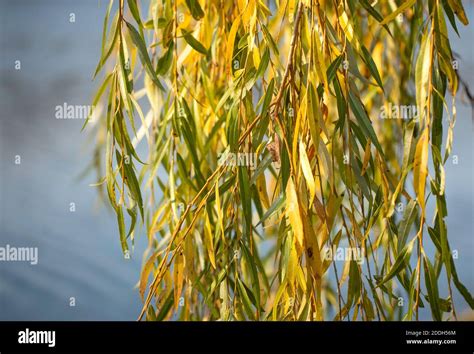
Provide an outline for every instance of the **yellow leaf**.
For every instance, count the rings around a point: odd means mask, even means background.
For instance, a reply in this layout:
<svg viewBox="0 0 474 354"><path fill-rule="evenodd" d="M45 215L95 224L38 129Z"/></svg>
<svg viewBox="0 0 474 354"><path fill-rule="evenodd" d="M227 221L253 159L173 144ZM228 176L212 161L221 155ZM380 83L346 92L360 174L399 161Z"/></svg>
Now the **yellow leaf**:
<svg viewBox="0 0 474 354"><path fill-rule="evenodd" d="M237 1L239 12L242 13L244 11L245 7L245 5L246 1L244 0L239 0Z"/></svg>
<svg viewBox="0 0 474 354"><path fill-rule="evenodd" d="M377 159L379 166L381 178L381 182L384 202L384 209L387 214L390 208L390 188L389 183L384 171L385 168L381 158L380 159L380 155L379 154Z"/></svg>
<svg viewBox="0 0 474 354"><path fill-rule="evenodd" d="M296 279L299 286L302 290L304 292L306 292L307 288L307 283L305 278L305 274L303 270L299 265L297 268L297 275Z"/></svg>
<svg viewBox="0 0 474 354"><path fill-rule="evenodd" d="M325 158L321 160L324 163L320 163L321 175L325 177L325 181L326 179L331 185L333 181L333 172L330 153L328 150L327 144L321 140L319 140L319 155L321 155Z"/></svg>
<svg viewBox="0 0 474 354"><path fill-rule="evenodd" d="M309 88L306 96L307 98L306 102L307 108L307 120L309 127L311 137L314 147L317 148L319 144L319 140L320 136L316 123L319 119L318 118L318 113L319 107L312 83L309 83ZM317 80L312 72L310 75L310 80L312 81Z"/></svg>
<svg viewBox="0 0 474 354"><path fill-rule="evenodd" d="M178 253L175 258L174 266L173 271L174 293L174 303L176 307L179 305L179 299L181 295L183 286L185 261L184 256L182 250L177 250Z"/></svg>
<svg viewBox="0 0 474 354"><path fill-rule="evenodd" d="M272 320L275 321L278 319L277 316L278 305L279 305L281 299L285 292L286 288L286 281L284 281L280 286L275 296L275 297L272 308Z"/></svg>
<svg viewBox="0 0 474 354"><path fill-rule="evenodd" d="M288 181L286 189L286 214L289 220L293 230L295 241L299 251L303 249L303 229L298 199L295 186L291 177Z"/></svg>
<svg viewBox="0 0 474 354"><path fill-rule="evenodd" d="M148 237L151 238L153 234L162 228L164 224L168 219L169 214L170 212L170 208L169 204L164 203L158 208L154 214L148 230ZM163 215L160 221L158 221L159 218L163 213Z"/></svg>
<svg viewBox="0 0 474 354"><path fill-rule="evenodd" d="M396 10L386 17L384 19L382 22L379 23L382 25L384 25L396 18L399 14L403 12L410 7L411 7L415 4L417 0L408 0L403 3L403 4L399 6Z"/></svg>
<svg viewBox="0 0 474 354"><path fill-rule="evenodd" d="M395 208L396 201L405 184L405 180L409 170L407 169L402 172L402 173L401 177L397 186L391 198L391 202L390 207L387 213L387 217L391 217L393 215Z"/></svg>
<svg viewBox="0 0 474 354"><path fill-rule="evenodd" d="M171 203L171 206L173 214L174 222L177 223L179 219L176 204L175 184L174 173L174 159L171 159L169 173L169 187Z"/></svg>
<svg viewBox="0 0 474 354"><path fill-rule="evenodd" d="M218 219L218 225L220 229L222 235L224 234L223 219L223 213L220 198L219 188L219 184L217 182L215 185L216 204Z"/></svg>
<svg viewBox="0 0 474 354"><path fill-rule="evenodd" d="M468 26L469 22L465 13L461 0L448 0L448 2L453 11L461 22L465 25Z"/></svg>
<svg viewBox="0 0 474 354"><path fill-rule="evenodd" d="M429 134L428 128L425 128L418 141L416 146L414 160L414 189L416 193L419 203L422 209L423 215L425 208L425 193L426 179L428 172L428 156Z"/></svg>
<svg viewBox="0 0 474 354"><path fill-rule="evenodd" d="M270 206L269 198L267 192L267 186L265 176L263 172L262 174L257 177L256 184L257 190L261 201L263 205L267 210Z"/></svg>
<svg viewBox="0 0 474 354"><path fill-rule="evenodd" d="M252 52L252 54L254 65L257 69L258 68L260 64L260 55L258 49L258 47L254 46Z"/></svg>
<svg viewBox="0 0 474 354"><path fill-rule="evenodd" d="M294 19L294 14L296 6L296 0L289 0L288 4L289 22L292 23L293 23Z"/></svg>
<svg viewBox="0 0 474 354"><path fill-rule="evenodd" d="M160 251L156 251L156 252L152 254L143 267L140 277L139 287L139 291L142 301L144 300L144 294L146 289L148 278L150 274L154 267L154 263Z"/></svg>
<svg viewBox="0 0 474 354"><path fill-rule="evenodd" d="M362 241L364 237L361 232L359 228L359 225L355 217L348 208L344 208L349 216L351 220L352 228L353 226L353 231L356 237L359 241Z"/></svg>
<svg viewBox="0 0 474 354"><path fill-rule="evenodd" d="M360 52L361 48L360 43L357 37L358 36L354 36L354 30L350 20L347 14L344 10L344 8L341 3L338 11L340 11L339 20L340 23L345 35L348 40L352 45L356 51L356 52Z"/></svg>
<svg viewBox="0 0 474 354"><path fill-rule="evenodd" d="M226 50L226 54L227 72L229 74L231 73L232 63L232 58L234 46L234 44L236 36L240 23L240 16L234 20L234 21L231 28L227 42Z"/></svg>
<svg viewBox="0 0 474 354"><path fill-rule="evenodd" d="M321 253L316 234L313 229L309 222L308 218L305 217L303 220L304 240L304 245L306 253L307 260L307 264L309 264L310 268L315 279L317 288L321 288L321 280L323 273L323 265L321 259ZM324 225L322 230L326 229Z"/></svg>
<svg viewBox="0 0 474 354"><path fill-rule="evenodd" d="M326 71L327 73L327 66L325 62L324 55L324 51L322 45L320 41L319 34L317 31L312 33L313 40L312 40L315 53L314 57L315 61L316 72L320 80L320 81L324 83L324 89L327 96L329 97L329 89L328 85Z"/></svg>
<svg viewBox="0 0 474 354"><path fill-rule="evenodd" d="M212 229L211 230L211 226L208 215L206 215L206 217L204 239L208 253L209 259L214 269L216 269L215 254ZM216 195L216 205L217 203L217 193ZM221 220L219 220L219 223L221 223Z"/></svg>
<svg viewBox="0 0 474 354"><path fill-rule="evenodd" d="M339 20L339 21L344 32L349 42L352 42L354 38L354 31L349 19L349 18L344 10L344 8L341 3L338 10L340 11Z"/></svg>
<svg viewBox="0 0 474 354"><path fill-rule="evenodd" d="M286 275L288 280L287 283L293 291L294 291L296 280L298 264L298 255L294 243L291 247L290 252L288 263L288 269Z"/></svg>
<svg viewBox="0 0 474 354"><path fill-rule="evenodd" d="M425 107L427 100L429 81L430 62L430 58L431 36L425 34L422 39L420 50L418 56L416 63L415 74L416 98L418 108L420 117L418 118L422 120L425 111ZM426 116L427 121L430 119Z"/></svg>
<svg viewBox="0 0 474 354"><path fill-rule="evenodd" d="M382 42L378 42L374 47L373 52L372 50L372 55L375 65L377 68L379 73L382 78L384 77L385 64L383 60L383 58L385 54L385 48Z"/></svg>
<svg viewBox="0 0 474 354"><path fill-rule="evenodd" d="M252 16L256 10L256 1L254 0L249 0L246 5L245 9L242 14L242 22L246 27L251 26L250 21L250 20Z"/></svg>
<svg viewBox="0 0 474 354"><path fill-rule="evenodd" d="M361 173L362 177L365 173L369 163L371 155L371 142L369 138L367 141L367 143L365 148L363 164Z"/></svg>
<svg viewBox="0 0 474 354"><path fill-rule="evenodd" d="M304 145L303 141L300 140L299 147L299 151L301 167L309 190L310 192L310 196L309 205L312 205L314 199L315 193L315 183L313 174L312 174L310 162L306 153L306 149Z"/></svg>
<svg viewBox="0 0 474 354"><path fill-rule="evenodd" d="M439 191L439 195L444 195L445 189L445 185L446 179L444 166L441 164L440 166L439 164L440 174L440 182Z"/></svg>
<svg viewBox="0 0 474 354"><path fill-rule="evenodd" d="M302 123L302 121L306 115L306 105L302 103L298 110L295 124L293 140L292 145L292 149L293 165L297 167L297 156L298 142L300 141L300 137L299 135ZM305 102L305 96L303 96L303 102Z"/></svg>
<svg viewBox="0 0 474 354"><path fill-rule="evenodd" d="M184 249L184 253L185 265L188 264L194 264L195 246L194 239L191 237L187 237L184 242L185 242ZM196 276L196 268L189 266L185 268L184 272L184 276L185 282L187 278L188 279L194 281ZM191 290L190 286L186 291L187 292Z"/></svg>

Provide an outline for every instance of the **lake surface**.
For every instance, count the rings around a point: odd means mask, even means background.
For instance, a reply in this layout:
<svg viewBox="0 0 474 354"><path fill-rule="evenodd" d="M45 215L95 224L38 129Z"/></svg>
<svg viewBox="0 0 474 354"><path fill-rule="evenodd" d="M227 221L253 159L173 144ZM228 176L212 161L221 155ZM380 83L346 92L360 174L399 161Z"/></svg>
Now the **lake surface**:
<svg viewBox="0 0 474 354"><path fill-rule="evenodd" d="M136 247L130 260L124 259L118 238L115 216L98 202L97 191L88 184L96 182L92 174L81 180L77 178L89 162L92 145L86 133L80 133L83 120L59 120L55 118L55 106L64 104L89 105L96 86L91 78L98 60L103 18L107 1L85 0L0 0L0 246L39 247L39 264L0 262L0 320L135 320L141 305L136 287L145 246L144 233L137 233ZM457 165L448 163L446 173L446 188L449 214L448 219L451 247L459 252L457 263L459 276L470 290L474 289L473 186L473 131L470 107L459 104L453 151L460 158ZM459 28L463 40L453 39L453 49L461 56L460 71L467 83L474 83L474 57L472 48L473 28ZM458 313L468 307L457 292L455 297ZM472 23L474 19L473 5L466 5ZM21 70L15 70L15 60L21 60ZM75 23L69 22L71 12L75 14ZM70 203L75 203L75 212L70 211ZM20 164L14 164L18 156L22 159ZM75 306L70 306L71 297L75 299Z"/></svg>

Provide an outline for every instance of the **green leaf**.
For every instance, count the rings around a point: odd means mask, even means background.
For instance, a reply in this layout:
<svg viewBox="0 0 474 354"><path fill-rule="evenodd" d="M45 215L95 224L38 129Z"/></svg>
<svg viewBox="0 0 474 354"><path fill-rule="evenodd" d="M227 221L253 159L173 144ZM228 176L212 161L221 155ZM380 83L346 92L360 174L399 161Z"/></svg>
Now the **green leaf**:
<svg viewBox="0 0 474 354"><path fill-rule="evenodd" d="M274 86L275 81L273 77L267 88L267 90L265 94L261 112L261 114L264 114L268 113L268 109L269 107L273 96Z"/></svg>
<svg viewBox="0 0 474 354"><path fill-rule="evenodd" d="M460 293L466 301L469 304L470 308L474 310L474 299L472 295L462 282L459 279L454 262L453 258L451 256L451 268L453 279L453 281L456 287Z"/></svg>
<svg viewBox="0 0 474 354"><path fill-rule="evenodd" d="M374 78L381 89L384 90L382 81L376 65L370 54L366 48L364 47L366 46L361 46L363 58L368 67L370 72Z"/></svg>
<svg viewBox="0 0 474 354"><path fill-rule="evenodd" d="M251 202L250 189L249 178L246 166L239 166L238 168L239 174L239 178L240 194L243 212L245 223L243 232L247 239L252 235L250 233L252 228L252 215Z"/></svg>
<svg viewBox="0 0 474 354"><path fill-rule="evenodd" d="M107 42L103 48L101 57L94 73L93 78L95 78L102 68L111 54L116 42L119 35L119 19L118 12L114 18L112 26L110 32L109 38ZM105 37L106 24L104 22L104 35Z"/></svg>
<svg viewBox="0 0 474 354"><path fill-rule="evenodd" d="M239 292L241 300L243 300L244 309L248 316L251 320L256 320L253 312L252 307L251 301L249 297L249 294L246 287L241 280L237 278L237 283L239 288Z"/></svg>
<svg viewBox="0 0 474 354"><path fill-rule="evenodd" d="M338 116L339 118L336 123L335 132L339 131L338 130L342 133L344 125L345 125L347 109L346 111L346 102L344 98L340 84L337 78L336 77L333 81L336 96Z"/></svg>
<svg viewBox="0 0 474 354"><path fill-rule="evenodd" d="M255 76L257 79L264 74L266 69L267 69L270 59L270 52L268 48L268 46L265 50L260 62L260 64L257 70L257 72Z"/></svg>
<svg viewBox="0 0 474 354"><path fill-rule="evenodd" d="M172 291L170 291L163 305L160 310L160 311L156 317L156 321L163 321L166 317L169 312L173 306L174 302L174 292Z"/></svg>
<svg viewBox="0 0 474 354"><path fill-rule="evenodd" d="M186 0L186 4L191 13L193 18L197 20L200 20L203 16L204 18L204 13L200 5L198 0Z"/></svg>
<svg viewBox="0 0 474 354"><path fill-rule="evenodd" d="M402 221L400 223L398 229L398 251L400 252L405 245L407 239L413 223L415 220L417 213L417 207L416 209L417 204L415 199L411 199L405 209Z"/></svg>
<svg viewBox="0 0 474 354"><path fill-rule="evenodd" d="M194 49L198 52L202 54L207 55L208 50L196 39L195 38L191 33L186 31L182 29L183 36L187 43Z"/></svg>
<svg viewBox="0 0 474 354"><path fill-rule="evenodd" d="M328 82L332 82L335 77L336 73L340 66L344 58L345 57L341 54L330 64L327 70L327 74L326 72Z"/></svg>
<svg viewBox="0 0 474 354"><path fill-rule="evenodd" d="M424 259L424 265L425 283L427 290L430 305L432 314L434 319L441 322L442 318L441 311L439 305L439 296L437 284L437 278L435 274L434 270L429 260L425 254Z"/></svg>
<svg viewBox="0 0 474 354"><path fill-rule="evenodd" d="M243 241L241 241L241 246L243 251L243 255L250 269L250 275L252 280L252 284L253 292L255 296L255 305L257 309L260 309L260 283L258 275L257 266L256 266L254 258L259 258L251 254L247 247ZM253 251L256 252L256 250Z"/></svg>
<svg viewBox="0 0 474 354"><path fill-rule="evenodd" d="M164 91L165 90L163 86L159 80L158 81L157 75L154 70L152 64L148 55L146 45L144 41L136 29L130 23L126 22L126 24L133 42L137 48L140 59L143 65L145 70L150 78L154 83L157 87Z"/></svg>
<svg viewBox="0 0 474 354"><path fill-rule="evenodd" d="M383 18L381 14L370 4L368 0L359 0L359 2L367 11L367 12L379 22L383 22ZM393 36L392 35L387 25L385 23L383 26L391 36Z"/></svg>
<svg viewBox="0 0 474 354"><path fill-rule="evenodd" d="M261 28L263 32L264 38L267 44L272 50L275 53L273 54L279 55L279 52L278 47L275 42L268 29L263 23Z"/></svg>
<svg viewBox="0 0 474 354"><path fill-rule="evenodd" d="M173 59L174 43L171 41L166 51L163 55L158 61L157 66L157 74L160 75L166 75L166 74L169 70L171 66Z"/></svg>
<svg viewBox="0 0 474 354"><path fill-rule="evenodd" d="M381 146L376 135L371 122L364 107L358 98L354 95L352 91L349 91L349 100L352 112L353 112L361 128L365 135L369 137L379 152L383 159L384 158L384 154Z"/></svg>
<svg viewBox="0 0 474 354"><path fill-rule="evenodd" d="M123 253L126 254L127 250L128 252L128 247L126 237L125 228L124 217L122 209L122 206L119 205L116 211L117 213L117 220L118 222L120 239Z"/></svg>
<svg viewBox="0 0 474 354"><path fill-rule="evenodd" d="M407 261L408 262L412 252L415 241L418 237L414 237L402 250L397 256L395 261L392 266L390 270L377 285L379 287L395 276L403 270L405 269Z"/></svg>
<svg viewBox="0 0 474 354"><path fill-rule="evenodd" d="M452 27L454 29L458 36L459 36L459 34L456 23L454 15L451 9L447 3L447 0L442 0L442 4L445 12Z"/></svg>
<svg viewBox="0 0 474 354"><path fill-rule="evenodd" d="M127 212L131 218L131 223L126 238L127 238L131 235L134 230L136 223L137 215L136 208L127 208ZM132 245L133 247L133 244Z"/></svg>
<svg viewBox="0 0 474 354"><path fill-rule="evenodd" d="M106 77L102 83L97 91L92 103L92 108L90 112L81 129L81 132L85 128L89 121L99 101L113 76L113 73L109 73Z"/></svg>
<svg viewBox="0 0 474 354"><path fill-rule="evenodd" d="M138 8L136 0L127 0L128 6L132 15L137 23L140 27L143 27L143 25L141 21L140 16L139 8Z"/></svg>
<svg viewBox="0 0 474 354"><path fill-rule="evenodd" d="M350 308L354 303L360 296L360 290L362 285L360 272L356 261L352 260L350 262L349 278L347 306Z"/></svg>
<svg viewBox="0 0 474 354"><path fill-rule="evenodd" d="M255 226L257 226L264 223L265 221L275 213L279 211L285 204L285 199L283 195L282 195L276 200L275 200L271 207L267 210L260 220L258 224Z"/></svg>
<svg viewBox="0 0 474 354"><path fill-rule="evenodd" d="M457 17L463 25L467 26L469 23L461 0L447 0L449 5L454 13L455 13Z"/></svg>
<svg viewBox="0 0 474 354"><path fill-rule="evenodd" d="M139 183L136 177L131 160L127 163L125 159L122 160L122 156L118 150L116 150L117 164L122 165L123 163L123 167L125 174L125 182L128 187L133 199L138 205L142 219L144 219L143 204Z"/></svg>

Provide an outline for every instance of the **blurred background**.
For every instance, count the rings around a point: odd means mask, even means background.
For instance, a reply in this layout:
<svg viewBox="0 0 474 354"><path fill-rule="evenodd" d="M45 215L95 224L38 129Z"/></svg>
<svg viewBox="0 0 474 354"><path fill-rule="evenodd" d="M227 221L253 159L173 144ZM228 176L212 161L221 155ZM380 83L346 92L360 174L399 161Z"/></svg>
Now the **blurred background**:
<svg viewBox="0 0 474 354"><path fill-rule="evenodd" d="M39 263L33 266L26 262L0 262L0 320L135 320L142 304L135 286L139 276L144 246L140 249L140 236L130 259L124 259L119 242L115 215L98 202L97 189L88 185L96 182L94 174L78 178L90 161L93 144L86 133L82 132L83 119L55 119L55 107L66 102L70 105L90 105L97 83L91 80L100 52L103 19L108 1L86 0L22 0L18 1L0 0L0 91L1 118L0 129L0 246L38 247ZM15 60L21 60L21 70L15 70ZM14 164L16 155L21 156L21 165ZM69 306L71 297L75 297L76 307ZM75 212L70 212L70 203L75 203ZM70 22L71 14L75 14L75 22Z"/></svg>
<svg viewBox="0 0 474 354"><path fill-rule="evenodd" d="M91 159L93 144L81 130L84 121L80 119L55 119L55 107L66 102L71 105L90 105L98 82L92 82L92 76L100 54L103 17L108 1L90 0L0 0L0 246L38 247L39 263L33 266L26 262L0 262L0 320L135 320L142 305L136 287L146 244L145 234L138 232L130 260L124 258L120 247L115 215L98 202L97 189L88 185L96 182L94 174L78 179ZM471 105L459 99L452 155L458 155L458 165L448 162L446 168L446 190L449 214L447 220L451 248L458 251L457 268L460 278L472 293L474 286L473 187L473 131ZM459 25L460 39L451 30L452 48L460 58L459 70L463 80L474 88L473 26L463 27ZM467 311L468 306L458 292L454 289L457 314ZM474 23L474 4L470 1L464 1L469 20ZM14 70L17 59L21 62L21 70ZM21 164L15 164L15 156L21 156ZM70 211L70 203L75 203L75 212ZM429 312L423 312L424 319L430 319ZM75 306L70 306L71 297L75 299ZM72 13L76 22L70 22Z"/></svg>

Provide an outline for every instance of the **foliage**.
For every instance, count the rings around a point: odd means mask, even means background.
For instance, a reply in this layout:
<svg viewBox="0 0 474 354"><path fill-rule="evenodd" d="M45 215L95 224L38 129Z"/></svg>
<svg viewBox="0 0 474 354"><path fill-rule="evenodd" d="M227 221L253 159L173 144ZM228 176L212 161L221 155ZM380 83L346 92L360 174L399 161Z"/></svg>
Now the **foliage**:
<svg viewBox="0 0 474 354"><path fill-rule="evenodd" d="M460 0L405 0L372 2L365 0L184 0L110 1L105 17L101 55L96 73L105 72L93 104L105 103L105 115L94 125L97 136L96 165L103 177L98 184L105 189L116 213L121 244L126 253L138 226L144 224L149 245L138 288L144 302L140 318L151 320L179 319L184 320L369 320L418 319L420 307L430 308L433 320L456 318L453 293L455 287L473 309L474 299L458 278L448 239L446 223L445 168L451 151L456 113L454 99L450 109L446 97L454 97L459 86L447 28L469 23ZM405 105L417 107L414 116L391 120L383 115ZM342 262L335 258L339 249L350 250ZM439 284L443 276L448 284L444 298Z"/></svg>

